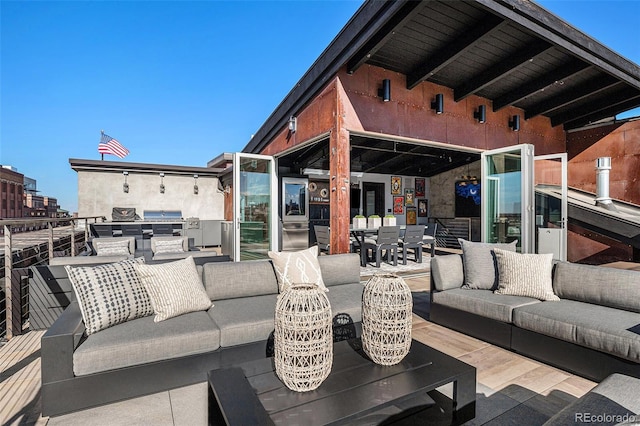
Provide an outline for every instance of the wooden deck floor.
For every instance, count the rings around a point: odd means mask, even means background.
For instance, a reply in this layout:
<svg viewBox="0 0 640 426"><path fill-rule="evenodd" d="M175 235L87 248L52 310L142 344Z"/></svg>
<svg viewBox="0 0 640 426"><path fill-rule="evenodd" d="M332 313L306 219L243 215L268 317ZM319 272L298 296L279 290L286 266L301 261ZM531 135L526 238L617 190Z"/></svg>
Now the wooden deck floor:
<svg viewBox="0 0 640 426"><path fill-rule="evenodd" d="M541 424L552 415L594 387L596 383L557 369L429 322L414 315L413 338L477 367L477 418L469 424L517 424L536 425ZM0 347L0 418L0 425L45 425L49 419L40 417L40 338L44 332L32 331L14 338ZM413 291L427 291L429 281L428 274L404 278ZM90 424L117 424L102 418L95 418ZM177 424L170 419L168 424Z"/></svg>

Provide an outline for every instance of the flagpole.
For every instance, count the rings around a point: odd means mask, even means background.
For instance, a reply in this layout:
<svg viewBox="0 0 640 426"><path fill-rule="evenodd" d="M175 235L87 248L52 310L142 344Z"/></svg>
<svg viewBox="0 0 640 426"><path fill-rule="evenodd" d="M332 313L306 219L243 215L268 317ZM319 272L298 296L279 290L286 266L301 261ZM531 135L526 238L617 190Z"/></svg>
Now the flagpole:
<svg viewBox="0 0 640 426"><path fill-rule="evenodd" d="M101 153L101 161L104 161L104 153ZM101 142L102 140L102 136L104 136L104 130L101 130Z"/></svg>

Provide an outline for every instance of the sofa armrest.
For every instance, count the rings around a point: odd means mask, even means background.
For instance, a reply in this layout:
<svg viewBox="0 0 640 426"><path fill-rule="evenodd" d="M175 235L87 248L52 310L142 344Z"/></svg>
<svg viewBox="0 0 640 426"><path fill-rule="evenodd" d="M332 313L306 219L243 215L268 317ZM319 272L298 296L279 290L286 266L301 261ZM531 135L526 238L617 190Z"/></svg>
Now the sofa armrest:
<svg viewBox="0 0 640 426"><path fill-rule="evenodd" d="M464 283L464 272L462 259L462 255L454 254L450 255L438 256L431 258L431 276L432 290L441 291L456 288L460 288Z"/></svg>
<svg viewBox="0 0 640 426"><path fill-rule="evenodd" d="M41 338L41 371L43 384L56 381L73 378L73 354L84 334L85 328L79 306L77 302L72 302Z"/></svg>

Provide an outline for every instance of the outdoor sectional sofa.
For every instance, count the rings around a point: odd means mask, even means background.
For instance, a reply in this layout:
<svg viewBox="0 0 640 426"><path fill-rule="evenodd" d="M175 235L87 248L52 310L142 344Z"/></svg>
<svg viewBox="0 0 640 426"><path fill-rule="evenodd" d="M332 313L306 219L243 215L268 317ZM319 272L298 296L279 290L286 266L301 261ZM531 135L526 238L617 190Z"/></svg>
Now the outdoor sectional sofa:
<svg viewBox="0 0 640 426"><path fill-rule="evenodd" d="M553 267L552 288L560 300L541 301L535 298L494 293L492 289L464 289L465 271L461 254L434 257L431 262L431 291L430 320L434 322L596 381L601 381L613 373L621 373L640 378L640 272L565 262L558 262Z"/></svg>
<svg viewBox="0 0 640 426"><path fill-rule="evenodd" d="M211 262L197 267L207 294L214 306L205 311L193 312L155 323L153 315L135 319L110 327L87 336L78 302L73 302L41 338L42 402L42 416L53 416L77 410L205 381L208 370L265 357L271 354L270 336L274 329L274 315L279 286L272 260L233 262ZM318 256L323 281L329 290L327 294L332 307L335 335L343 338L356 337L360 334L362 285L360 281L359 255L355 254Z"/></svg>

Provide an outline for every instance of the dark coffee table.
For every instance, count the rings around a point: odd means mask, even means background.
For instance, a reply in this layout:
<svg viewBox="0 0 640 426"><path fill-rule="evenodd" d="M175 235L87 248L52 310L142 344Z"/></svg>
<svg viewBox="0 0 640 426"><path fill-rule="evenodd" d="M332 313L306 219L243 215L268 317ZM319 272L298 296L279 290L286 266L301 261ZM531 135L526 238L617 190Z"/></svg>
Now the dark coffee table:
<svg viewBox="0 0 640 426"><path fill-rule="evenodd" d="M320 387L313 391L301 393L289 390L277 377L272 357L209 372L209 424L250 425L282 424L286 425L347 424L385 408L430 392L443 385L453 382L452 423L461 423L475 418L476 378L476 368L414 340L409 354L396 366L381 366L372 362L362 351L360 338L335 343L332 371Z"/></svg>

